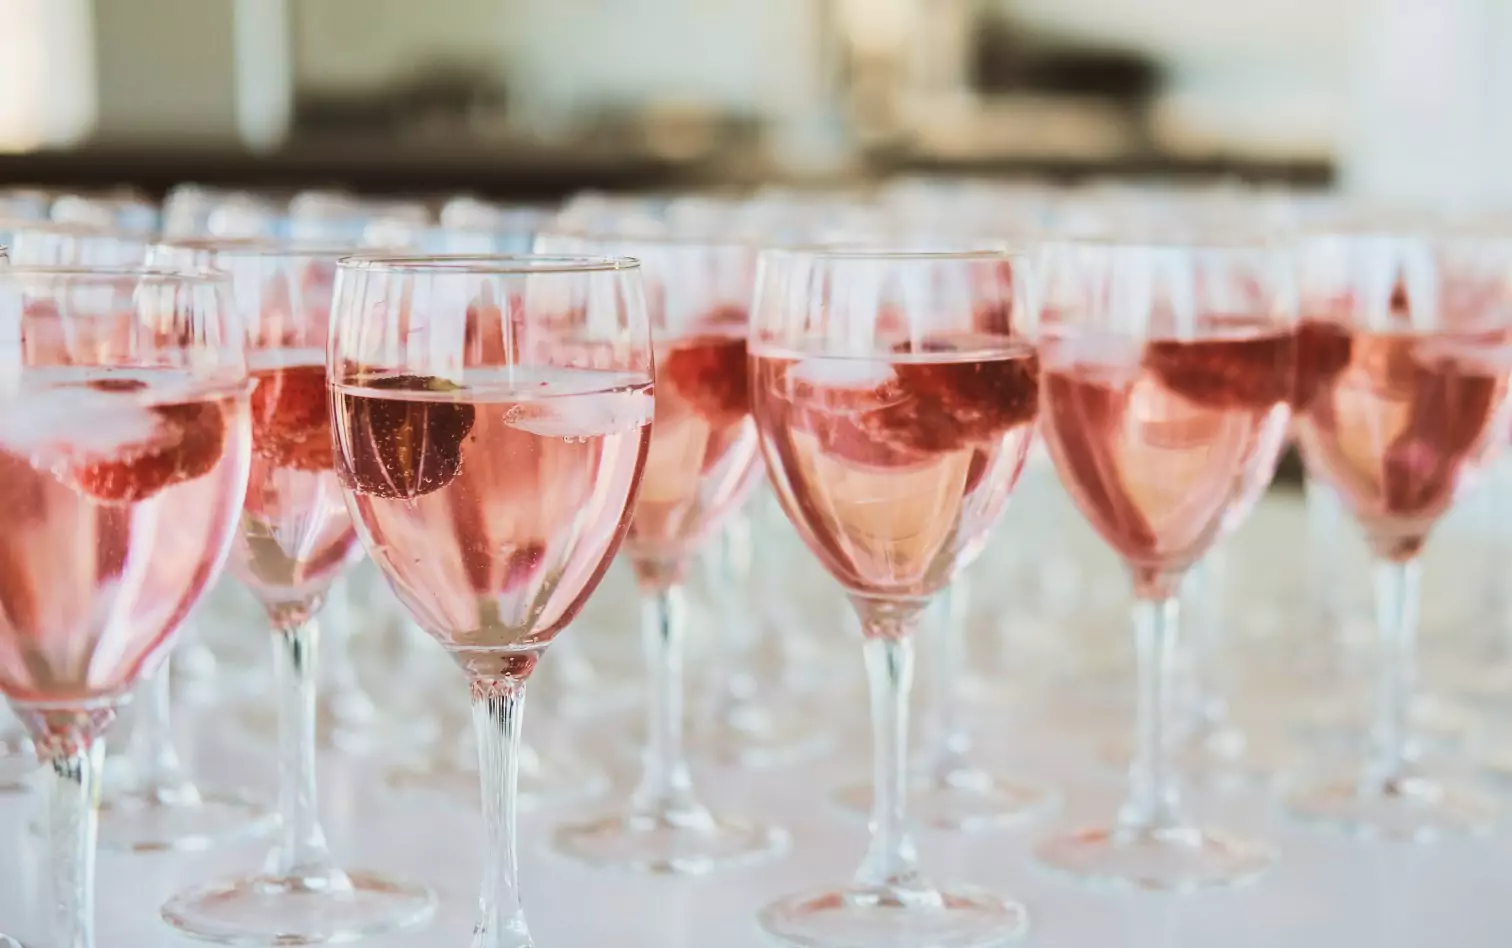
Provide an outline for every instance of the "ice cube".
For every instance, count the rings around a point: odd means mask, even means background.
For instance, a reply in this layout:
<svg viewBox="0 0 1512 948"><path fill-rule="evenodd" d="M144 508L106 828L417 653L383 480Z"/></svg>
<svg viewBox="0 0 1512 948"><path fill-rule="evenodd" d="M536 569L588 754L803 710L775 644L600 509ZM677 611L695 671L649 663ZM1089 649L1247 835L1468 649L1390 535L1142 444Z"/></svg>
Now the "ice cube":
<svg viewBox="0 0 1512 948"><path fill-rule="evenodd" d="M0 413L0 449L17 455L46 458L62 454L110 455L134 451L172 435L157 413L130 398L82 387L62 387L31 395Z"/></svg>
<svg viewBox="0 0 1512 948"><path fill-rule="evenodd" d="M580 440L623 432L650 423L654 410L654 399L644 389L627 389L562 396L515 404L505 411L504 420L512 427L541 436Z"/></svg>
<svg viewBox="0 0 1512 948"><path fill-rule="evenodd" d="M881 387L894 380L896 376L891 366L885 361L862 359L827 359L804 359L791 369L789 377L792 382L803 383L819 388L828 388L858 391L869 391Z"/></svg>

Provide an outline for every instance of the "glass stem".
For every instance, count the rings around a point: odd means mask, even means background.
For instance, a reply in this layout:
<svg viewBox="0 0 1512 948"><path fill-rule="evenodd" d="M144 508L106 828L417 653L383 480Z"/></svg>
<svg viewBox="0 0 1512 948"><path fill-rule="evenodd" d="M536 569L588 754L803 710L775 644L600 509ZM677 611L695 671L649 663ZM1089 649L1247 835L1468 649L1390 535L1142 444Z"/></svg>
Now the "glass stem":
<svg viewBox="0 0 1512 948"><path fill-rule="evenodd" d="M99 803L105 744L102 734L115 715L112 708L78 711L57 711L17 708L34 739L39 760L52 770L45 817L48 836L47 856L51 889L52 942L53 948L94 948L94 889Z"/></svg>
<svg viewBox="0 0 1512 948"><path fill-rule="evenodd" d="M1374 749L1367 777L1372 791L1390 793L1407 775L1410 749L1409 716L1416 671L1416 646L1420 566L1416 559L1403 562L1381 559L1375 565L1375 604L1379 646Z"/></svg>
<svg viewBox="0 0 1512 948"><path fill-rule="evenodd" d="M319 627L313 617L274 632L274 657L279 723L278 803L281 822L281 841L270 856L266 871L275 878L304 880L331 889L346 888L350 883L333 864L319 818L316 767L316 694Z"/></svg>
<svg viewBox="0 0 1512 948"><path fill-rule="evenodd" d="M193 805L199 801L197 789L187 777L176 749L171 716L172 691L170 655L139 689L134 711L135 715L130 737L132 772L137 782L137 792L159 805Z"/></svg>
<svg viewBox="0 0 1512 948"><path fill-rule="evenodd" d="M909 711L914 672L914 646L912 638L918 619L918 608L907 609L888 602L870 610L863 607L864 653L870 694L873 735L873 796L870 845L855 880L866 889L881 890L894 897L924 888L917 868L917 852L909 830L907 814Z"/></svg>
<svg viewBox="0 0 1512 948"><path fill-rule="evenodd" d="M533 944L527 928L519 894L516 832L518 772L521 728L526 692L525 680L511 678L474 679L471 683L472 717L477 744L485 834L484 867L478 917L471 944L473 948L528 948Z"/></svg>
<svg viewBox="0 0 1512 948"><path fill-rule="evenodd" d="M1138 598L1134 607L1137 670L1136 749L1130 772L1130 791L1119 817L1120 830L1130 833L1150 833L1181 826L1180 797L1177 777L1172 766L1171 711L1174 670L1178 640L1179 604L1176 594L1160 598Z"/></svg>
<svg viewBox="0 0 1512 948"><path fill-rule="evenodd" d="M701 808L693 792L691 774L684 753L684 642L685 606L682 587L674 584L653 589L643 597L642 612L644 652L648 670L647 731L643 775L633 798L633 806L637 812L659 819L680 819Z"/></svg>
<svg viewBox="0 0 1512 948"><path fill-rule="evenodd" d="M966 767L972 739L963 722L958 693L964 671L964 642L966 618L969 607L970 589L965 576L961 575L942 591L930 608L931 654L932 678L929 691L930 703L930 742L924 763L929 779L942 783Z"/></svg>

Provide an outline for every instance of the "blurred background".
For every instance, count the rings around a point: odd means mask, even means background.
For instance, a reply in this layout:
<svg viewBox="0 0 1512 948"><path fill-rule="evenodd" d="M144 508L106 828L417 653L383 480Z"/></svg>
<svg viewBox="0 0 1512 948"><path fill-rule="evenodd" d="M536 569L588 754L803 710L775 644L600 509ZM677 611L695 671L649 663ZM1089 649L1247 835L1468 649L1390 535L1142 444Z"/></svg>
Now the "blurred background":
<svg viewBox="0 0 1512 948"><path fill-rule="evenodd" d="M132 183L152 193L184 180L268 187L342 186L400 194L463 189L507 199L550 199L583 188L684 188L782 181L857 182L897 174L1190 177L1231 175L1254 181L1340 187L1373 201L1512 202L1512 5L1501 0L737 0L0 0L0 183L55 186Z"/></svg>

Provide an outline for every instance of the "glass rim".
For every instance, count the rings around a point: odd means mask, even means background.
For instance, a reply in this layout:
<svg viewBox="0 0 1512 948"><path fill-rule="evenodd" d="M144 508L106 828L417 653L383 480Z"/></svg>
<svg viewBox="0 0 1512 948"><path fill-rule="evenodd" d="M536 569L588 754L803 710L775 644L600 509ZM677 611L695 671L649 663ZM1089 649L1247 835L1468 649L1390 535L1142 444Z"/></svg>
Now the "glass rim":
<svg viewBox="0 0 1512 948"><path fill-rule="evenodd" d="M641 266L640 260L626 256L553 254L435 254L389 253L380 251L369 253L349 253L338 261L339 268L346 270L359 270L400 274L444 274L517 276L588 273L638 272Z"/></svg>
<svg viewBox="0 0 1512 948"><path fill-rule="evenodd" d="M1084 248L1126 252L1141 251L1182 251L1194 253L1282 252L1293 240L1292 235L1282 230L1258 229L1229 236L1200 234L1184 237L1175 235L1168 237L1154 235L1147 237L1122 236L1117 234L1072 234L1044 236L1035 242L1036 250Z"/></svg>
<svg viewBox="0 0 1512 948"><path fill-rule="evenodd" d="M1354 228L1337 222L1294 231L1287 242L1295 246L1331 241L1352 243L1377 242L1396 244L1415 243L1430 247L1465 247L1477 245L1491 247L1504 246L1512 253L1512 225L1493 228L1490 224L1478 225L1472 222L1460 224L1442 224L1436 227L1417 230L1388 226L1373 226L1366 224Z"/></svg>
<svg viewBox="0 0 1512 948"><path fill-rule="evenodd" d="M34 220L22 218L0 217L0 230L14 235L28 232L44 234L115 239L146 245L156 242L153 236L149 233L116 226L103 225L82 221L57 221L49 219Z"/></svg>
<svg viewBox="0 0 1512 948"><path fill-rule="evenodd" d="M200 251L237 258L275 258L330 259L339 260L350 255L359 248L350 243L322 243L264 237L191 237L153 240L148 250L177 250Z"/></svg>
<svg viewBox="0 0 1512 948"><path fill-rule="evenodd" d="M38 283L84 285L111 285L127 282L155 282L202 286L228 286L230 281L229 274L207 267L182 267L151 265L123 266L47 266L11 265L0 268L0 284Z"/></svg>
<svg viewBox="0 0 1512 948"><path fill-rule="evenodd" d="M651 247L660 247L752 252L761 250L764 244L758 239L743 240L726 236L712 237L689 234L641 234L623 233L591 227L580 228L557 226L546 226L537 231L537 238L555 238L587 241L605 245L629 247L639 244Z"/></svg>
<svg viewBox="0 0 1512 948"><path fill-rule="evenodd" d="M898 241L896 246L844 242L768 247L762 251L762 258L806 258L818 261L851 261L872 260L883 262L1027 262L1031 254L1027 249L1008 246L1009 241L1003 241L1004 247L979 246L968 240L961 243L962 249L906 249L907 241ZM942 245L951 243L941 240Z"/></svg>

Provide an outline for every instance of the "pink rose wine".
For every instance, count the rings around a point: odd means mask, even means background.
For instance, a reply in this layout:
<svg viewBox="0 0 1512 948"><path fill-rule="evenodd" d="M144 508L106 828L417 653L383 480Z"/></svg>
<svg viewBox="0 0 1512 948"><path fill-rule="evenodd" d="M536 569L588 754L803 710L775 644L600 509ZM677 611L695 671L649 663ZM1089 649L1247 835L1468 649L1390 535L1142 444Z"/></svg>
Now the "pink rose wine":
<svg viewBox="0 0 1512 948"><path fill-rule="evenodd" d="M383 375L354 379L335 388L338 475L353 492L353 507L367 548L410 613L474 675L525 675L541 650L573 618L597 583L623 538L640 467L648 447L655 404L651 385L642 378L609 371L518 367L466 371L460 384L418 375Z"/></svg>
<svg viewBox="0 0 1512 948"><path fill-rule="evenodd" d="M314 350L266 350L252 354L252 461L239 532L231 557L232 572L272 609L299 612L328 588L355 552L355 534L335 475L330 416L330 400L322 352Z"/></svg>
<svg viewBox="0 0 1512 948"><path fill-rule="evenodd" d="M1353 330L1325 323L1312 323L1302 351L1316 366L1297 425L1297 439L1309 464L1338 490L1342 500L1362 525L1379 556L1404 561L1418 554L1431 528L1500 446L1510 370L1504 333L1469 333L1399 334Z"/></svg>
<svg viewBox="0 0 1512 948"><path fill-rule="evenodd" d="M742 328L679 339L659 346L656 353L658 376L654 428L641 486L625 547L643 570L655 572L685 561L714 525L743 500L755 469L756 437L750 414L747 348Z"/></svg>
<svg viewBox="0 0 1512 948"><path fill-rule="evenodd" d="M808 544L849 591L872 597L926 596L944 586L957 563L972 552L1000 512L1023 467L1032 438L1038 402L1038 358L1028 347L987 339L977 348L969 338L935 342L886 357L837 357L761 351L752 358L754 408L775 493Z"/></svg>
<svg viewBox="0 0 1512 948"><path fill-rule="evenodd" d="M1095 529L1133 570L1137 588L1146 588L1185 571L1203 555L1236 509L1248 507L1271 477L1285 430L1292 391L1295 338L1291 331L1257 330L1190 340L1139 340L1087 331L1053 335L1042 342L1043 376L1042 424L1047 445L1071 497Z"/></svg>
<svg viewBox="0 0 1512 948"><path fill-rule="evenodd" d="M78 706L117 696L134 684L220 568L247 464L248 424L245 400L232 392L207 391L186 374L167 369L62 368L29 370L28 381L46 375L47 392L32 394L0 424L0 687L12 700Z"/></svg>

